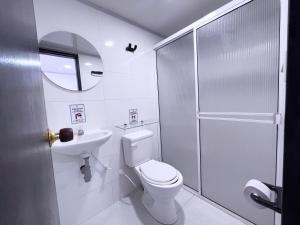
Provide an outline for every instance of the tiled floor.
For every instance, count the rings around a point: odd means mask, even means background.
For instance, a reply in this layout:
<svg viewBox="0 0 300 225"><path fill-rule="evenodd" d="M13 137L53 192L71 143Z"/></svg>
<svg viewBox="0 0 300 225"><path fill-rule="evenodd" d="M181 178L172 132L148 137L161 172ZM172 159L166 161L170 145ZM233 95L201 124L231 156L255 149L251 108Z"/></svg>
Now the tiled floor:
<svg viewBox="0 0 300 225"><path fill-rule="evenodd" d="M245 224L220 210L200 199L184 189L183 188L176 197L179 218L175 225L245 225ZM145 209L141 202L142 191L135 191L129 196L116 203L110 207L106 209L99 214L82 224L83 225L161 225L151 217Z"/></svg>

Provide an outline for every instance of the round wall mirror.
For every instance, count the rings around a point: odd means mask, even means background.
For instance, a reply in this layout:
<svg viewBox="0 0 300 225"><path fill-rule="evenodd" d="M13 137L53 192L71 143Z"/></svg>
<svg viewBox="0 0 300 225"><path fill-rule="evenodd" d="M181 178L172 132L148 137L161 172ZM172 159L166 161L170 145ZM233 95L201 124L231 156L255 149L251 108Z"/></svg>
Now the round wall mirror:
<svg viewBox="0 0 300 225"><path fill-rule="evenodd" d="M62 31L46 34L40 41L39 46L39 50L41 66L42 71L49 80L62 88L74 91L82 91L90 89L98 83L103 75L103 64L100 55L96 49L89 41L78 35L73 33Z"/></svg>

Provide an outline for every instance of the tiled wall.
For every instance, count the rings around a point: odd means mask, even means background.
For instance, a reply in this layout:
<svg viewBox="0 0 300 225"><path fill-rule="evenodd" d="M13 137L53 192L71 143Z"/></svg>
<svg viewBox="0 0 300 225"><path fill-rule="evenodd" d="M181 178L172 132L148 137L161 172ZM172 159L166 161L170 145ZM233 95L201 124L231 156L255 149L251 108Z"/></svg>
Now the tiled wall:
<svg viewBox="0 0 300 225"><path fill-rule="evenodd" d="M132 170L128 169L125 165L120 139L124 131L114 127L128 121L128 109L133 108L138 108L139 118L145 120L158 121L158 110L154 55L151 47L162 38L103 13L74 0L34 0L38 37L40 38L50 32L59 31L69 31L80 35L92 43L98 50L102 58L104 66L104 76L99 84L91 90L81 93L70 92L59 88L44 78L44 87L48 121L49 127L54 130L58 130L64 127L72 127L78 130L78 126L72 126L68 105L80 103L85 105L86 113L86 123L79 126L85 129L101 128L113 130L113 137L96 153L100 161L112 168L106 172L95 159L91 159L93 177L91 182L85 184L79 169L83 161L78 157L65 156L53 153L53 163L61 221L61 225L77 225L98 213L132 191L135 186L119 171L125 171L133 180L137 180ZM154 157L160 159L159 128L157 123L145 127L154 131ZM138 45L138 49L134 54L124 51L129 42ZM104 45L107 40L114 41L115 45L109 48Z"/></svg>

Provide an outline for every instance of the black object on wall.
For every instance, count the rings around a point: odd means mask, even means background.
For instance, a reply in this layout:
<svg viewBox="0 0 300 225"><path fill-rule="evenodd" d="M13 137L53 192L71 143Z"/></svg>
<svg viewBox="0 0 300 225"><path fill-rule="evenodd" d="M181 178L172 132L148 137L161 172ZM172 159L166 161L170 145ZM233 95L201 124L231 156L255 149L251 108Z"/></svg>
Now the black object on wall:
<svg viewBox="0 0 300 225"><path fill-rule="evenodd" d="M128 43L130 44L126 47L126 51L128 51L134 53L137 48L137 44L136 46L135 44L133 48L131 43Z"/></svg>
<svg viewBox="0 0 300 225"><path fill-rule="evenodd" d="M91 76L98 77L102 77L103 76L103 72L101 71L91 71Z"/></svg>
<svg viewBox="0 0 300 225"><path fill-rule="evenodd" d="M284 160L283 181L283 202L282 221L282 225L296 225L300 224L300 75L299 71L300 59L300 22L299 18L300 12L300 4L299 0L290 0L289 13L289 32L288 52L287 75L286 109L285 126Z"/></svg>

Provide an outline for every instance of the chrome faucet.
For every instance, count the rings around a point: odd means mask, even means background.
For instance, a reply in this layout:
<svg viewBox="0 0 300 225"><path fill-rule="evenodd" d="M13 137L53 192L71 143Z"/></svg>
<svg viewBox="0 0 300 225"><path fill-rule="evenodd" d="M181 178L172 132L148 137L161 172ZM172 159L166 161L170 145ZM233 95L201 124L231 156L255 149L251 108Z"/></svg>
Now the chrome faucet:
<svg viewBox="0 0 300 225"><path fill-rule="evenodd" d="M78 136L80 136L84 135L84 131L81 127L79 130L78 128L78 134L77 132Z"/></svg>

